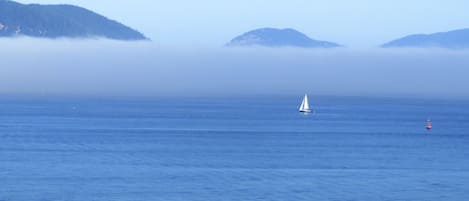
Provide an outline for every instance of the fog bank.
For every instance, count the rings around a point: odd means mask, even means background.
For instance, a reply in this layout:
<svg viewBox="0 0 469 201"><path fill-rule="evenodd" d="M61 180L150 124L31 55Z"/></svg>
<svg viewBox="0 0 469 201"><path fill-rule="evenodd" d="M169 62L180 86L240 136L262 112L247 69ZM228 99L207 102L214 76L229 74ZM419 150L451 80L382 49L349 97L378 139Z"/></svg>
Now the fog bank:
<svg viewBox="0 0 469 201"><path fill-rule="evenodd" d="M468 85L469 81L466 77L469 73L469 51L456 51L437 49L305 49L283 48L276 49L256 48L173 48L163 47L151 42L140 42L134 43L103 40L42 40L26 38L0 40L0 53L2 57L0 68L0 94L85 95L160 96L186 95L191 96L226 95L283 94L301 94L306 93L322 95L381 96L390 96L395 95L412 96L469 97Z"/></svg>

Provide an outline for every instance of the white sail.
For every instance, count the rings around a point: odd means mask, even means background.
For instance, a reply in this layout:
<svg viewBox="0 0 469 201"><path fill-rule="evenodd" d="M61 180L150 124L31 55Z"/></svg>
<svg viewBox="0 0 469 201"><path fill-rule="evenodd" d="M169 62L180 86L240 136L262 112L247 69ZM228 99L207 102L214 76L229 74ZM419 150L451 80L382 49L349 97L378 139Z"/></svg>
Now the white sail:
<svg viewBox="0 0 469 201"><path fill-rule="evenodd" d="M300 111L302 111L304 107L304 100L303 100L299 108Z"/></svg>
<svg viewBox="0 0 469 201"><path fill-rule="evenodd" d="M304 98L300 106L299 111L302 112L311 112L310 106L309 105L308 96L305 94Z"/></svg>

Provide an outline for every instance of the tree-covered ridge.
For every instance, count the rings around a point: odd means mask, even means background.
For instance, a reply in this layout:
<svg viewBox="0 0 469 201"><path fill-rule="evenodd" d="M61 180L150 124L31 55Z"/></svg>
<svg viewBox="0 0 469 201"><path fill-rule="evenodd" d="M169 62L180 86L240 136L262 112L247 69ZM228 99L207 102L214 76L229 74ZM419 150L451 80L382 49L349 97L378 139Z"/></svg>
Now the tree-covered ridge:
<svg viewBox="0 0 469 201"><path fill-rule="evenodd" d="M99 37L121 40L144 40L147 38L144 35L120 23L86 9L80 7L69 5L49 5L29 4L27 5L7 0L0 0L0 37L25 36L50 38L69 37L76 38Z"/></svg>

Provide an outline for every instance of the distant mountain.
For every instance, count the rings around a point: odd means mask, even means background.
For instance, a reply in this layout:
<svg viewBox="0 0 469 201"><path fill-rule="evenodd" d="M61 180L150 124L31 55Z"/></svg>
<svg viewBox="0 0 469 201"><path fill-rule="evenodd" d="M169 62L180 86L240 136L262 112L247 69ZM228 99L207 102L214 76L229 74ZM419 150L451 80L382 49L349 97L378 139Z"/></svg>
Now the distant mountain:
<svg viewBox="0 0 469 201"><path fill-rule="evenodd" d="M434 47L456 49L469 48L469 29L461 29L447 32L443 32L431 34L422 34L410 35L390 42L381 46L386 48L397 47Z"/></svg>
<svg viewBox="0 0 469 201"><path fill-rule="evenodd" d="M146 40L147 38L142 34L118 22L109 19L96 13L80 7L69 5L47 5L29 4L27 5L7 0L0 0L0 37L28 36L33 37L54 38L67 37L76 38L99 37L120 40Z"/></svg>
<svg viewBox="0 0 469 201"><path fill-rule="evenodd" d="M302 33L293 29L284 29L266 28L262 28L245 33L235 38L228 43L227 46L255 46L278 47L291 47L314 48L324 48L341 47L341 45L331 42L324 41L314 40Z"/></svg>

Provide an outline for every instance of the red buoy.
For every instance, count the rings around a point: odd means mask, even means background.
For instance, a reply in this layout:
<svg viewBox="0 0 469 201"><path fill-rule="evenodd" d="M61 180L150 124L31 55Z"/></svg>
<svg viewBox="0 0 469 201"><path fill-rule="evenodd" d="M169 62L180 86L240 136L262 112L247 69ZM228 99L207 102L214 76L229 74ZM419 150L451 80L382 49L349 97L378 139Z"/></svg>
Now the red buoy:
<svg viewBox="0 0 469 201"><path fill-rule="evenodd" d="M432 124L431 120L427 120L426 130L427 128L427 130L431 130L432 128Z"/></svg>

